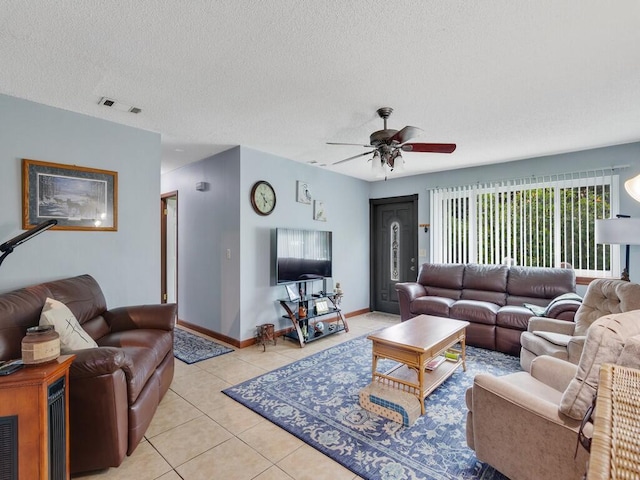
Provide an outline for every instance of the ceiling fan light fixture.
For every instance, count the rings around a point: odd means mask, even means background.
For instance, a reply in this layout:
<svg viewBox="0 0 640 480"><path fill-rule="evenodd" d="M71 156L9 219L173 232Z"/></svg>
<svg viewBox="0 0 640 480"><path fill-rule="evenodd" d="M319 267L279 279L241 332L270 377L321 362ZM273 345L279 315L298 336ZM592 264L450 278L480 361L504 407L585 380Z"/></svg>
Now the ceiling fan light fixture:
<svg viewBox="0 0 640 480"><path fill-rule="evenodd" d="M400 150L396 150L392 156L393 163L392 167L392 171L400 173L400 172L404 172L405 168L405 162Z"/></svg>
<svg viewBox="0 0 640 480"><path fill-rule="evenodd" d="M372 160L372 172L376 178L384 178L386 175L384 164L384 161L382 160L378 151L375 151Z"/></svg>

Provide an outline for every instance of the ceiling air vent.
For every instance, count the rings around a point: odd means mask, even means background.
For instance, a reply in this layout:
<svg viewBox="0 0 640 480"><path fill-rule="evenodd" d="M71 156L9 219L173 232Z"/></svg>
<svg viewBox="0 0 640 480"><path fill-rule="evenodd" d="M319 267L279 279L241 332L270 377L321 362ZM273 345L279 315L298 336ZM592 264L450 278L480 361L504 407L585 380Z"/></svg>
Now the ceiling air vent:
<svg viewBox="0 0 640 480"><path fill-rule="evenodd" d="M99 105L103 105L120 111L133 113L136 114L140 113L142 111L140 108L119 102L113 99L106 97L101 97L98 103Z"/></svg>

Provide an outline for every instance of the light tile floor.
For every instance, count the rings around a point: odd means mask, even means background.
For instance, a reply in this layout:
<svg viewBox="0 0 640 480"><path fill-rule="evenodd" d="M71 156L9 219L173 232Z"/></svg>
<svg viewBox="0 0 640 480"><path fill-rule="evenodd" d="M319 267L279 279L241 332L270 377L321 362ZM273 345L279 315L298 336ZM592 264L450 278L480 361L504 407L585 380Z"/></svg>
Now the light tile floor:
<svg viewBox="0 0 640 480"><path fill-rule="evenodd" d="M122 479L149 480L210 480L215 479L250 480L352 480L361 478L297 438L223 394L224 389L332 346L398 322L399 316L373 313L347 318L350 332L335 334L311 343L302 348L289 339L278 338L276 346L269 344L264 352L262 346L252 346L190 365L176 359L175 375L170 389L162 401L143 440L131 456L126 458L120 467L73 478L108 480Z"/></svg>

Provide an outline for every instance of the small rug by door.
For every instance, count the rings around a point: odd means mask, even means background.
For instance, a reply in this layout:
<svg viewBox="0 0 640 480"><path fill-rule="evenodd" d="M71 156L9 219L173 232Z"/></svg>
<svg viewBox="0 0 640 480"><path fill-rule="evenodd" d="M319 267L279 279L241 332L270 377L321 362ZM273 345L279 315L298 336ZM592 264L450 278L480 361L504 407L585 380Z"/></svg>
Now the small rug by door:
<svg viewBox="0 0 640 480"><path fill-rule="evenodd" d="M174 356L180 360L188 364L192 364L204 360L234 351L233 349L220 344L213 341L188 332L179 328L174 328Z"/></svg>
<svg viewBox="0 0 640 480"><path fill-rule="evenodd" d="M483 372L501 375L520 370L518 359L498 352L471 347L467 347L467 372L460 368L426 399L426 414L418 418L410 428L360 408L358 392L371 381L371 343L364 335L225 390L224 393L294 435L365 479L403 480L434 479L462 479L505 480L504 476L489 466L478 461L472 450L467 447L465 429L467 409L464 398L466 389L471 385L476 374ZM386 360L381 369L393 366L392 362Z"/></svg>

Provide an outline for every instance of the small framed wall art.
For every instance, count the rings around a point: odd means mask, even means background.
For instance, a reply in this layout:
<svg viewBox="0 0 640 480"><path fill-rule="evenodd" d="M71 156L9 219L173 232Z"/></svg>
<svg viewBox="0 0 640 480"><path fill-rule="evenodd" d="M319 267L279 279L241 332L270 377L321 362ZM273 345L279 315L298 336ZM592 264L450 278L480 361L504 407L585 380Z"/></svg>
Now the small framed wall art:
<svg viewBox="0 0 640 480"><path fill-rule="evenodd" d="M106 231L117 231L117 205L118 183L117 172L77 166L22 159L22 229L28 229L48 219L58 219L58 224L52 229L65 230Z"/></svg>
<svg viewBox="0 0 640 480"><path fill-rule="evenodd" d="M327 220L325 208L323 202L315 199L314 204L314 209L313 216L314 220L326 222Z"/></svg>
<svg viewBox="0 0 640 480"><path fill-rule="evenodd" d="M311 204L312 197L311 194L311 189L310 185L306 182L298 180L297 183L297 195L296 199L298 203Z"/></svg>

